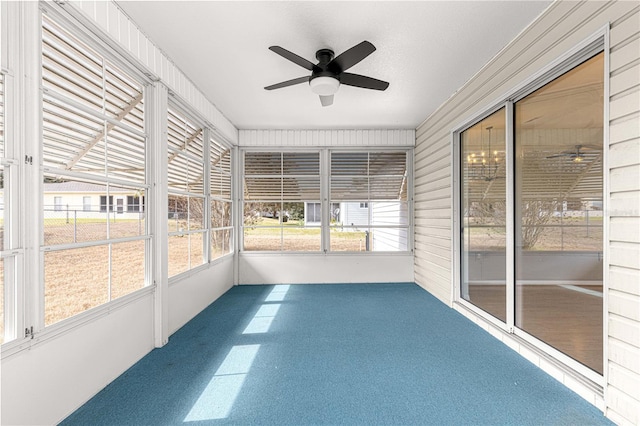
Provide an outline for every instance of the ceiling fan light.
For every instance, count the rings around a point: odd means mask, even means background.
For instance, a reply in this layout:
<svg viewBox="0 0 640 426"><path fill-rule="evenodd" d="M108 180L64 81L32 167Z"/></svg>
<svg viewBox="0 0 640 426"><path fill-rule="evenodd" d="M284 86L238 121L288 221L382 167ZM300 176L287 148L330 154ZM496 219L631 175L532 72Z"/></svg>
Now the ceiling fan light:
<svg viewBox="0 0 640 426"><path fill-rule="evenodd" d="M309 83L312 91L316 94L322 96L328 96L332 95L336 93L339 87L340 83L336 78L324 76L313 78Z"/></svg>

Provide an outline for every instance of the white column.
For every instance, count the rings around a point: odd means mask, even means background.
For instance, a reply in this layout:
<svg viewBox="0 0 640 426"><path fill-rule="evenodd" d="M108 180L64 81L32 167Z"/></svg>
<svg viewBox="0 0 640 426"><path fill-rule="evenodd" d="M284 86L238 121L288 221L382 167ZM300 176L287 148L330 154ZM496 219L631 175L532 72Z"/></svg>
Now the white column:
<svg viewBox="0 0 640 426"><path fill-rule="evenodd" d="M232 148L231 168L232 178L232 192L231 196L232 202L232 212L234 232L233 239L234 272L233 277L233 285L239 285L239 254L242 247L243 217L243 201L242 197L243 191L242 185L243 167L243 161L241 161L241 153L237 145Z"/></svg>
<svg viewBox="0 0 640 426"><path fill-rule="evenodd" d="M148 135L147 144L147 178L150 185L147 214L149 230L152 237L147 248L149 255L148 269L149 285L155 285L154 300L154 342L156 347L161 347L168 342L169 331L168 304L168 208L167 175L168 163L167 159L168 95L168 89L164 84L157 82L145 89L145 121Z"/></svg>
<svg viewBox="0 0 640 426"><path fill-rule="evenodd" d="M17 247L24 247L24 265L31 265L15 272L23 274L23 279L18 280L16 295L17 315L17 338L24 337L25 329L33 326L35 332L44 328L44 310L43 259L40 249L42 242L42 176L41 172L42 156L41 79L40 34L41 20L38 2L9 2L6 8L9 39L5 45L9 67L10 90L7 94L7 118L11 120L8 124L13 130L12 141L7 140L7 145L12 145L17 173L11 173L17 182L13 189L19 189L10 201L20 209L11 222L13 244Z"/></svg>

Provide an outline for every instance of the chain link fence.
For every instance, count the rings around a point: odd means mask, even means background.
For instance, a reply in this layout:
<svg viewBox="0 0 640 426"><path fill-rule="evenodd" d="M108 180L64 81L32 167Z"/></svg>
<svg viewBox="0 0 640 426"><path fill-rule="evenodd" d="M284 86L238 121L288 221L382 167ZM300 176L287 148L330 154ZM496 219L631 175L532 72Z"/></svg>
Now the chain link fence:
<svg viewBox="0 0 640 426"><path fill-rule="evenodd" d="M43 214L44 228L44 245L46 246L76 243L128 237L141 236L145 234L146 217L144 211L119 211L115 209L108 211L104 209L87 209L80 206L60 205L45 206Z"/></svg>

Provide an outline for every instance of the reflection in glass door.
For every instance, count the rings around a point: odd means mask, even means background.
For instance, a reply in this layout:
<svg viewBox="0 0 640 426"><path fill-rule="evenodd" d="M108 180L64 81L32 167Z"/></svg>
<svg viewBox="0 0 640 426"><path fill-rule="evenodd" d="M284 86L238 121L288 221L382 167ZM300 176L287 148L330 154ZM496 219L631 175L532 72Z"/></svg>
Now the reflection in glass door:
<svg viewBox="0 0 640 426"><path fill-rule="evenodd" d="M508 114L502 109L460 133L460 297L510 326L514 326L600 374L603 370L603 194L604 53L599 53L514 103ZM513 154L505 158L507 129L513 129ZM512 161L514 176L506 176L507 161ZM506 193L513 181L513 203ZM513 247L513 264L506 263ZM514 274L507 276L512 266Z"/></svg>
<svg viewBox="0 0 640 426"><path fill-rule="evenodd" d="M506 321L506 225L505 112L504 108L461 133L461 192L462 196L461 211L462 232L461 237L461 297L503 321Z"/></svg>
<svg viewBox="0 0 640 426"><path fill-rule="evenodd" d="M516 301L516 326L582 363L599 373L603 371L602 321L603 317L602 281L603 219L603 108L604 84L603 53L597 55L515 103L515 175Z"/></svg>

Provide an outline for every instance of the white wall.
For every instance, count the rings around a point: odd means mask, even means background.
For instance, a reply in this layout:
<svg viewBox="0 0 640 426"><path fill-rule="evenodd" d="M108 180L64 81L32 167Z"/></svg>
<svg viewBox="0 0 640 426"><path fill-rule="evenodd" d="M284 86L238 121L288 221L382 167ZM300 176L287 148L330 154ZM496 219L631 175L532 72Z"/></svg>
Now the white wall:
<svg viewBox="0 0 640 426"><path fill-rule="evenodd" d="M184 325L233 286L233 277L234 265L233 256L228 256L219 260L209 269L182 277L178 280L171 282L169 286L169 311L168 315L169 333L172 334Z"/></svg>
<svg viewBox="0 0 640 426"><path fill-rule="evenodd" d="M239 146L264 147L295 146L305 147L350 146L356 147L361 146L367 147L376 146L413 146L415 142L415 130L410 130L239 130Z"/></svg>
<svg viewBox="0 0 640 426"><path fill-rule="evenodd" d="M610 185L605 191L609 222L609 241L605 241L605 259L611 264L605 274L605 325L608 335L605 341L605 380L603 409L608 417L621 424L640 424L640 283L640 156L638 147L640 142L640 8L637 2L570 2L560 1L552 4L536 21L519 35L421 125L416 131L415 166L415 278L417 283L448 304L452 303L452 177L451 132L460 122L478 114L558 58L606 25L610 23L610 66L609 133L608 168L604 170Z"/></svg>
<svg viewBox="0 0 640 426"><path fill-rule="evenodd" d="M368 253L360 255L356 254L294 254L282 253L273 254L239 253L239 284L295 284L318 283L370 283L413 282L413 254L383 254Z"/></svg>
<svg viewBox="0 0 640 426"><path fill-rule="evenodd" d="M89 313L87 321L68 331L56 336L54 330L40 335L25 344L27 348L11 356L2 355L2 408L0 422L4 425L41 425L54 424L62 420L132 365L153 349L153 296L149 290L144 295L133 302L111 309L96 316Z"/></svg>

